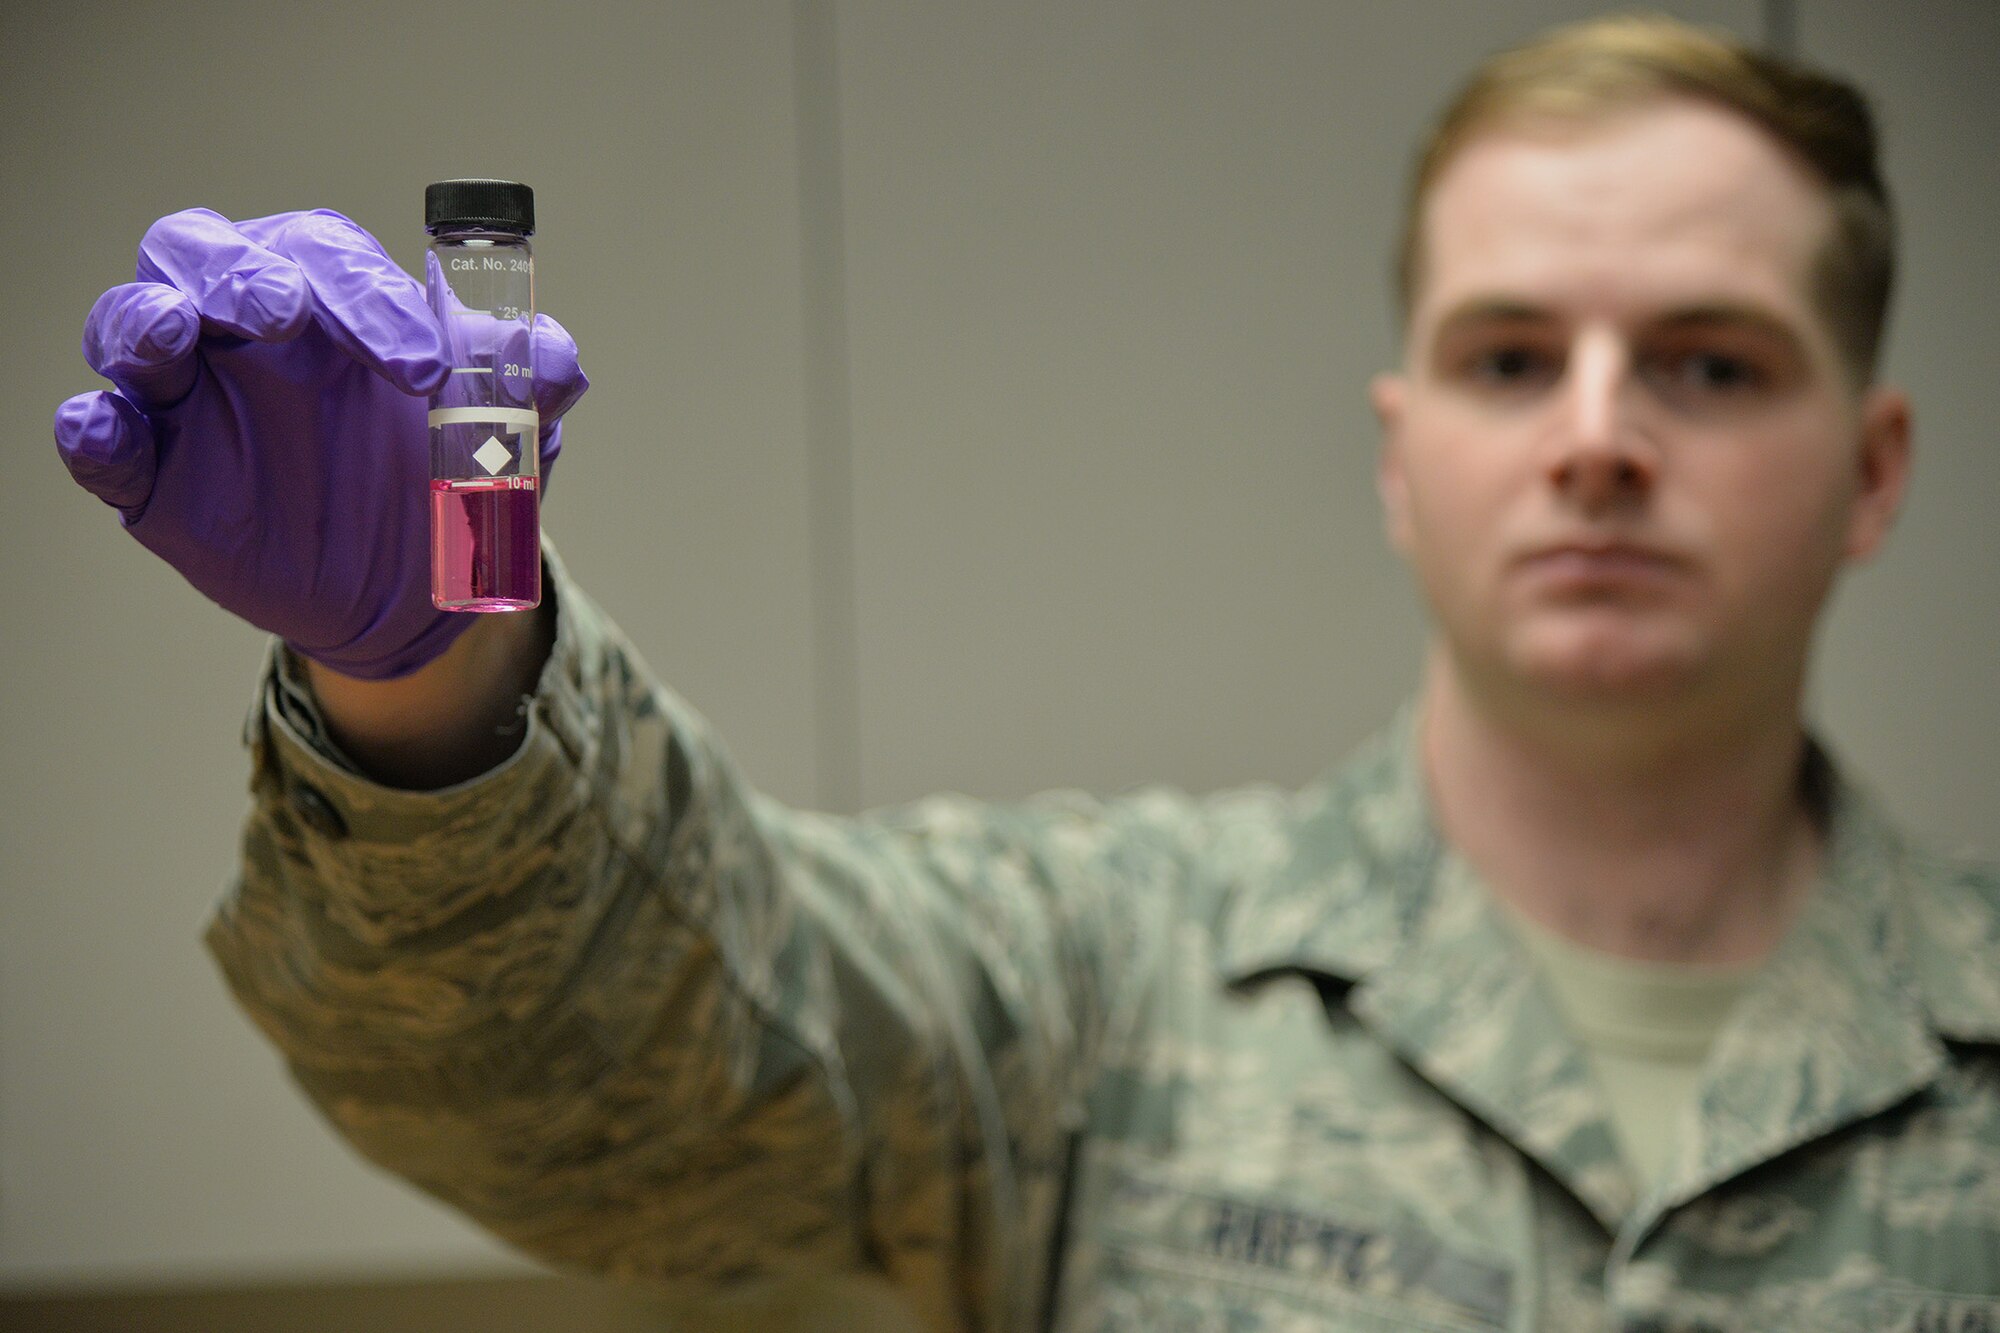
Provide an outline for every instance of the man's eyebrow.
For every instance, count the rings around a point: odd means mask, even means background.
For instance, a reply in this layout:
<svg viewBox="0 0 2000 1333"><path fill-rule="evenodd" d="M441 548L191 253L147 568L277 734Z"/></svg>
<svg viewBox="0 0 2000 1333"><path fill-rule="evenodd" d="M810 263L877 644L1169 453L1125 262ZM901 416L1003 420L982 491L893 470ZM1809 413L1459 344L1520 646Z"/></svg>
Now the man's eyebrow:
<svg viewBox="0 0 2000 1333"><path fill-rule="evenodd" d="M1718 325L1744 328L1777 339L1796 351L1802 347L1802 338L1787 320L1757 304L1720 300L1700 302L1671 309L1648 321L1650 328L1668 331ZM1555 318L1555 312L1545 306L1510 297L1472 297L1452 308L1437 324L1435 338L1440 341L1461 330L1483 324L1540 321Z"/></svg>
<svg viewBox="0 0 2000 1333"><path fill-rule="evenodd" d="M1440 319L1436 327L1436 338L1441 340L1462 328L1487 323L1540 320L1552 317L1547 308L1516 299L1503 297L1473 297L1461 302Z"/></svg>
<svg viewBox="0 0 2000 1333"><path fill-rule="evenodd" d="M1720 301L1701 303L1672 310L1654 321L1655 326L1669 331L1693 327L1722 325L1743 328L1778 340L1794 351L1802 351L1802 340L1789 321L1759 306L1736 302Z"/></svg>

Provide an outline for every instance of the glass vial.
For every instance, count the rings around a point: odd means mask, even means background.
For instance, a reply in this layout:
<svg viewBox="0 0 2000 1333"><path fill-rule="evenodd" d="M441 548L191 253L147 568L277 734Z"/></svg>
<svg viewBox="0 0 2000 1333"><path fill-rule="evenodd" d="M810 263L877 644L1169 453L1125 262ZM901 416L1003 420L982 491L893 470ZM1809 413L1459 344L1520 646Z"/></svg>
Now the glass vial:
<svg viewBox="0 0 2000 1333"><path fill-rule="evenodd" d="M534 230L533 193L526 185L501 180L467 179L431 183L425 192L425 226L430 238L426 263L428 301L446 335L452 372L430 403L432 601L441 610L471 612L518 611L538 606L542 589L539 538L539 422L533 395L533 260L528 238Z"/></svg>

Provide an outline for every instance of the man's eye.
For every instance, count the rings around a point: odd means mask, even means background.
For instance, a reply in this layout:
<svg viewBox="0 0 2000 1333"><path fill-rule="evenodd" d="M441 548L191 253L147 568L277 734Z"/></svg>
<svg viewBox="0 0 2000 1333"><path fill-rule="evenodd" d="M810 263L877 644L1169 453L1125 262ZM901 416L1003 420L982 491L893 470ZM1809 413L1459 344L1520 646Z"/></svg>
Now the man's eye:
<svg viewBox="0 0 2000 1333"><path fill-rule="evenodd" d="M1669 388L1723 394L1738 393L1761 387L1766 379L1758 366L1743 358L1723 353L1695 352L1660 357L1657 372Z"/></svg>
<svg viewBox="0 0 2000 1333"><path fill-rule="evenodd" d="M1468 376L1476 382L1500 386L1511 386L1530 382L1546 374L1549 369L1548 359L1535 349L1519 346L1502 346L1475 353L1466 364Z"/></svg>

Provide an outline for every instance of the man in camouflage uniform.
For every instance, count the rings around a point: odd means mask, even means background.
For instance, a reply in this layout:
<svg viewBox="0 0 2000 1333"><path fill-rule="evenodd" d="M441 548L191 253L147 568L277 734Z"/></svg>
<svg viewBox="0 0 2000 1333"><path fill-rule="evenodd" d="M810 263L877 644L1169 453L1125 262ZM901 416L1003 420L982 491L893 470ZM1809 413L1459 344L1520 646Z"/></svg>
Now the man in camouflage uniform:
<svg viewBox="0 0 2000 1333"><path fill-rule="evenodd" d="M1811 631L1836 572L1882 542L1908 471L1908 405L1872 376L1889 275L1889 219L1864 106L1845 88L1669 23L1607 22L1564 31L1485 65L1445 119L1419 166L1404 257L1405 367L1375 382L1388 530L1419 573L1437 628L1419 695L1379 740L1303 792L1052 794L1003 808L946 796L849 820L789 810L747 788L700 717L663 686L550 554L551 611L488 619L414 676L358 681L278 646L252 723L255 775L243 877L208 933L230 983L318 1106L359 1149L538 1257L675 1291L791 1290L805 1326L1018 1330L1964 1330L2000 1328L2000 878L1912 847L1800 723ZM491 707L445 739L433 710L483 680ZM524 691L526 733L490 734Z"/></svg>

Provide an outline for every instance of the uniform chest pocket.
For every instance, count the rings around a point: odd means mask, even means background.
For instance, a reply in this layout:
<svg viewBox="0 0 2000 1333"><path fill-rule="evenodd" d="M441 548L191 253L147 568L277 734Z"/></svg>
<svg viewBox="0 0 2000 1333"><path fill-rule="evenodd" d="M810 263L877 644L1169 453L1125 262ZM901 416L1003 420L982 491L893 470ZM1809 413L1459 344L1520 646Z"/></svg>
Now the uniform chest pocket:
<svg viewBox="0 0 2000 1333"><path fill-rule="evenodd" d="M1387 1223L1319 1208L1113 1172L1102 1180L1089 1226L1087 1287L1062 1327L1104 1332L1141 1329L1148 1333L1306 1333L1486 1333L1508 1327L1514 1284L1511 1270L1493 1258L1450 1247L1409 1221Z"/></svg>
<svg viewBox="0 0 2000 1333"><path fill-rule="evenodd" d="M1889 1281L1866 1291L1842 1291L1820 1297L1808 1292L1799 1296L1790 1311L1771 1310L1772 1319L1792 1321L1774 1323L1770 1327L1823 1329L1831 1333L1949 1333L2000 1333L2000 1298L1927 1291Z"/></svg>
<svg viewBox="0 0 2000 1333"><path fill-rule="evenodd" d="M1639 1333L1892 1333L2000 1333L2000 1297L1961 1294L1929 1290L1891 1279L1876 1279L1857 1287L1848 1280L1768 1284L1733 1297L1705 1294L1703 1313L1668 1310L1628 1313L1623 1326ZM1732 1310L1726 1317L1715 1310L1725 1302Z"/></svg>

